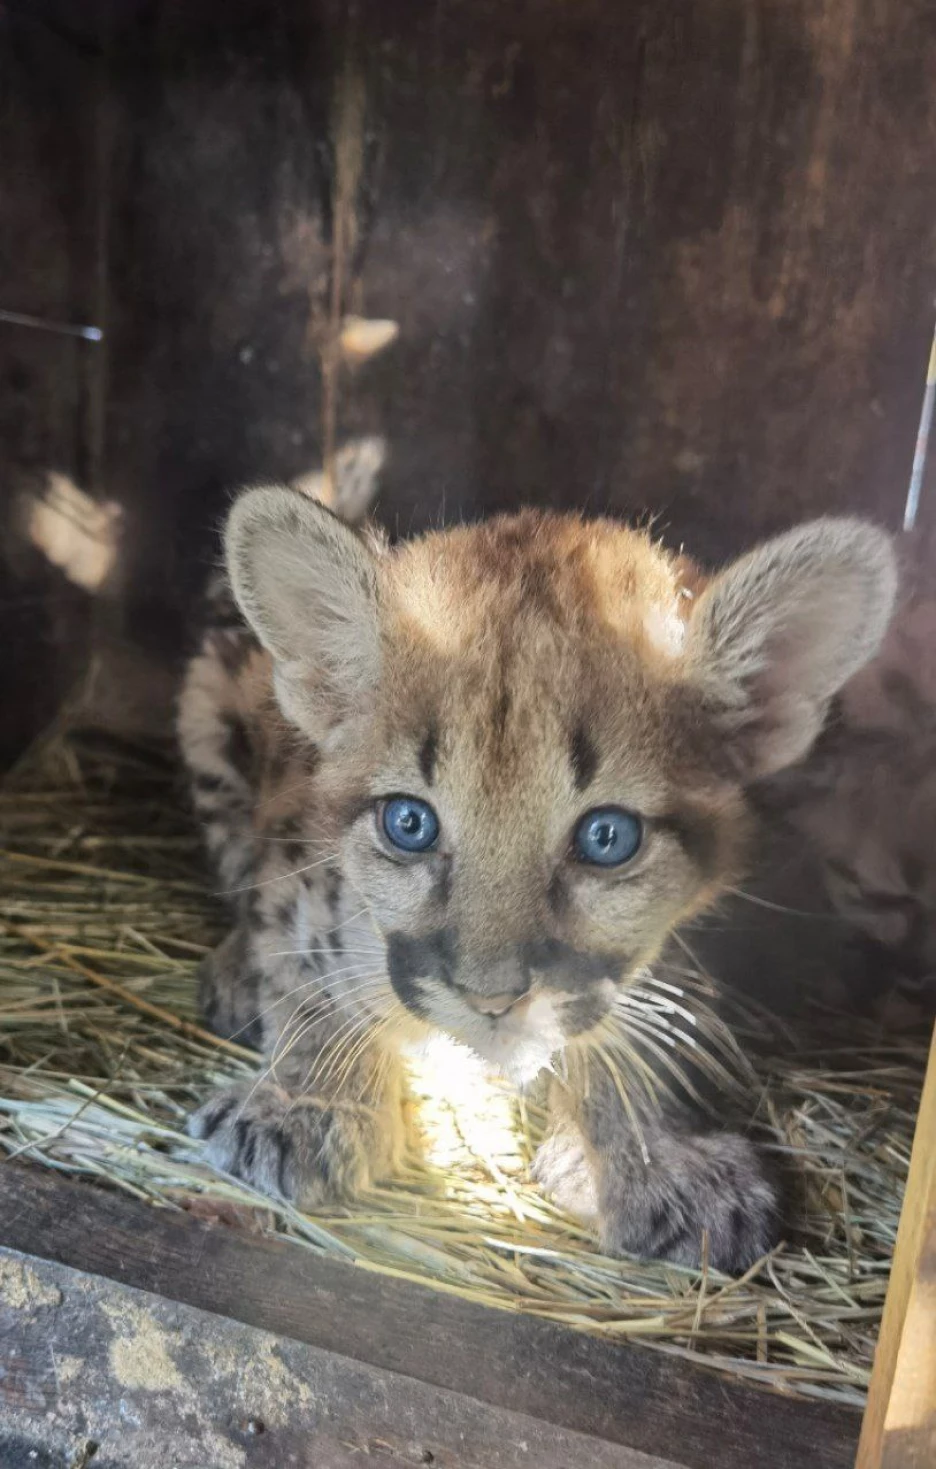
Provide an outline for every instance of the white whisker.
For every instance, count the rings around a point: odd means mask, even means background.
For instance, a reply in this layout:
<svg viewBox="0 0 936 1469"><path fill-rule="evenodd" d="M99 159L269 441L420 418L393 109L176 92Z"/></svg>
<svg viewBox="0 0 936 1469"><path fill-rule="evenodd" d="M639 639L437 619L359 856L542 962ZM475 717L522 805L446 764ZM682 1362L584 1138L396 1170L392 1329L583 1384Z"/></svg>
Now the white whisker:
<svg viewBox="0 0 936 1469"><path fill-rule="evenodd" d="M840 915L799 909L783 905L747 892L741 888L725 887L724 892L759 907L782 914L812 919L822 922L842 922Z"/></svg>
<svg viewBox="0 0 936 1469"><path fill-rule="evenodd" d="M340 1007L344 1000L371 984L377 987L378 979L383 977L379 972L368 974L354 966L349 966L349 971L336 971L329 977L334 978L343 973L347 973L347 982L362 980L361 985L353 984L350 989L343 989L340 995L336 996L323 992L320 997L321 1003L333 1004ZM232 1040L304 989L315 987L324 991L324 980L317 976L292 988L263 1009L255 1014L228 1038ZM283 1031L291 1022L287 1021Z"/></svg>
<svg viewBox="0 0 936 1469"><path fill-rule="evenodd" d="M697 1026L699 1022L697 1015L685 1007L663 996L654 995L635 987L620 994L616 1001L626 1007L634 1007L654 1013L662 1013L668 1015L678 1015L691 1025Z"/></svg>
<svg viewBox="0 0 936 1469"><path fill-rule="evenodd" d="M290 1032L287 1025L278 1040L271 1058L271 1066L274 1070L296 1047L307 1035L323 1024L323 1016L314 1013L301 1015L294 1031ZM340 1027L334 1035L355 1034L362 1026L366 1028L373 1023L373 1018L365 1012L357 1012ZM312 1068L320 1059L322 1054L328 1051L329 1041L316 1055L307 1075L311 1075ZM297 1016L290 1019L289 1026L300 1015L297 1010Z"/></svg>
<svg viewBox="0 0 936 1469"><path fill-rule="evenodd" d="M345 927L350 923L366 915L370 918L370 908L366 906L355 912L344 919L339 923L330 928L324 930L325 933L335 933Z"/></svg>
<svg viewBox="0 0 936 1469"><path fill-rule="evenodd" d="M328 1044L322 1050L316 1058L315 1065L319 1066L324 1057L328 1059L324 1069L316 1071L315 1084L320 1087L333 1076L344 1058L352 1053L360 1042L364 1042L369 1038L382 1017L365 1014L354 1018L353 1022L342 1026ZM310 1067L306 1080L306 1087L312 1078L313 1068ZM340 1084L336 1081L336 1087Z"/></svg>
<svg viewBox="0 0 936 1469"><path fill-rule="evenodd" d="M702 1110L709 1110L683 1069L675 1059L673 1052L668 1052L660 1046L658 1039L651 1030L631 1016L622 1029L630 1033L628 1037L629 1043L637 1042L646 1047L666 1068L670 1074L686 1091Z"/></svg>
<svg viewBox="0 0 936 1469"><path fill-rule="evenodd" d="M297 876L333 861L337 860L338 854L333 853L328 856L293 871L252 884L227 890L221 890L215 893L215 896L228 896L255 890Z"/></svg>
<svg viewBox="0 0 936 1469"><path fill-rule="evenodd" d="M658 978L656 975L647 972L642 975L642 979L644 983L649 983L658 988L679 996L684 998L685 992L683 988L668 983Z"/></svg>
<svg viewBox="0 0 936 1469"><path fill-rule="evenodd" d="M331 946L315 947L284 951L269 951L267 958L282 957L307 956L321 954L335 954L335 949ZM376 946L366 948L362 947L348 948L342 945L340 949L340 954L369 956L375 958L380 958L384 956L386 951L380 949Z"/></svg>
<svg viewBox="0 0 936 1469"><path fill-rule="evenodd" d="M278 787L273 794L261 801L255 802L255 808L259 810L263 809L287 795L306 788L315 781L315 775L305 777L302 781L287 787Z"/></svg>

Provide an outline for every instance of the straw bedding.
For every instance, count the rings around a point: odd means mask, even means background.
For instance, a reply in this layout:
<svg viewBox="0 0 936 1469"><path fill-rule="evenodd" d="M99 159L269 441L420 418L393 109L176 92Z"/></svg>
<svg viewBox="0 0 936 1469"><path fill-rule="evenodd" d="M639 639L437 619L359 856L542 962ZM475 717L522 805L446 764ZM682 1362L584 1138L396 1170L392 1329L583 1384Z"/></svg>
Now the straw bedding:
<svg viewBox="0 0 936 1469"><path fill-rule="evenodd" d="M450 1049L443 1066L414 1062L413 1085L425 1146L400 1178L349 1208L306 1216L211 1170L184 1132L185 1118L212 1087L257 1069L255 1056L202 1030L195 1011L193 977L198 962L222 934L222 915L212 898L177 770L165 752L121 745L104 737L60 731L35 748L0 790L0 1154L21 1157L249 1232L276 1230L298 1247L310 1248L498 1308L518 1310L703 1362L716 1370L794 1394L863 1404L887 1282L925 1060L925 1036L885 1042L850 1021L814 1053L760 1019L756 1059L758 1127L796 1172L799 1199L788 1242L738 1280L666 1264L604 1258L584 1230L550 1206L529 1181L528 1164L544 1121L534 1096L520 1099L479 1077L470 1058Z"/></svg>

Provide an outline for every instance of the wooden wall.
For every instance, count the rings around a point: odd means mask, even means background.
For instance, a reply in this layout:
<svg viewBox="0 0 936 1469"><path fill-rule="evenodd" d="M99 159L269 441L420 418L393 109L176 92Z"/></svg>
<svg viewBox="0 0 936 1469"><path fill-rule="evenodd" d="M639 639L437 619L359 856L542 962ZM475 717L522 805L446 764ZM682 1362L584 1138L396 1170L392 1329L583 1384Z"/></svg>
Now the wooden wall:
<svg viewBox="0 0 936 1469"><path fill-rule="evenodd" d="M51 32L27 6L0 2L0 309L31 313L50 320L86 320L94 310L97 255L94 173L96 115L102 77L92 43ZM87 648L90 610L85 597L35 552L31 554L11 535L14 503L21 476L51 465L84 481L92 474L93 388L98 368L88 343L0 322L0 755L2 765L55 713L59 698L77 672Z"/></svg>
<svg viewBox="0 0 936 1469"><path fill-rule="evenodd" d="M0 170L17 206L0 223L3 262L50 247L75 263L65 296L27 270L4 274L1 307L101 314L108 333L95 370L104 405L74 398L79 367L62 344L0 330L0 404L7 457L73 458L58 425L78 413L79 469L129 510L121 620L133 638L173 654L184 640L188 601L209 556L210 533L234 483L313 468L326 445L358 432L383 432L392 448L380 513L399 531L530 502L656 516L670 537L713 559L810 513L853 509L898 526L911 458L936 292L936 9L926 0L213 0L35 0L29 5L0 6L4 72L23 93L22 35L30 30L29 95L17 103L18 171L4 146ZM337 360L335 326L348 313L395 320L399 340L363 365ZM22 378L23 356L56 366Z"/></svg>

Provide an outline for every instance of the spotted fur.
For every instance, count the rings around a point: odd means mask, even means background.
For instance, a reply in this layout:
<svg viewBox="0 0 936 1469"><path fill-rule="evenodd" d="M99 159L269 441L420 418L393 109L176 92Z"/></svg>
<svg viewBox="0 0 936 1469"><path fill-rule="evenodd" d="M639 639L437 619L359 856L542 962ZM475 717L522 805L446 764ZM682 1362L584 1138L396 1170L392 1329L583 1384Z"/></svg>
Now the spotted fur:
<svg viewBox="0 0 936 1469"><path fill-rule="evenodd" d="M652 962L672 929L707 905L740 870L747 823L745 785L799 758L813 742L835 690L875 652L894 596L893 559L884 535L856 521L822 521L779 538L712 579L620 524L530 512L433 534L389 550L291 488L249 490L235 502L224 537L229 580L245 623L217 622L190 668L179 713L181 738L210 851L232 906L234 930L204 971L206 1017L225 1034L246 1036L268 1056L269 1076L255 1088L210 1099L192 1123L217 1165L306 1205L352 1193L392 1171L403 1143L401 1050L433 1029L446 1031L521 1083L550 1068L556 1126L536 1166L542 1184L596 1225L606 1248L698 1262L705 1237L712 1265L745 1267L775 1239L778 1198L755 1148L739 1134L707 1130L673 1102L673 1076L659 1062L662 1029L680 1034L653 987ZM635 859L620 869L597 870L576 859L571 836L582 813L608 803L639 813L645 839ZM417 859L404 856L380 834L381 803L402 792L432 803L443 831L436 850Z"/></svg>

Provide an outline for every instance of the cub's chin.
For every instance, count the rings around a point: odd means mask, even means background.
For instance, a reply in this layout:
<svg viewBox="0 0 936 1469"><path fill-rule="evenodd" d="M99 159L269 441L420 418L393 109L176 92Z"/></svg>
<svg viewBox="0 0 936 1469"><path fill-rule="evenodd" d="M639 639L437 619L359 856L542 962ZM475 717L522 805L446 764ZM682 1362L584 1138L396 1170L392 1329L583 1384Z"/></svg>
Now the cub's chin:
<svg viewBox="0 0 936 1469"><path fill-rule="evenodd" d="M506 1014L496 1017L478 1014L456 996L436 996L427 1007L427 1018L431 1024L471 1050L493 1070L518 1087L530 1084L541 1071L553 1069L554 1059L567 1043L567 1036L559 1021L559 1004L547 994L539 993L522 998Z"/></svg>

